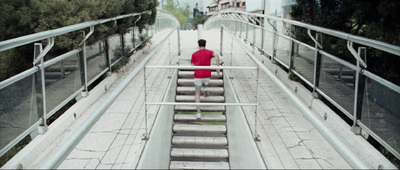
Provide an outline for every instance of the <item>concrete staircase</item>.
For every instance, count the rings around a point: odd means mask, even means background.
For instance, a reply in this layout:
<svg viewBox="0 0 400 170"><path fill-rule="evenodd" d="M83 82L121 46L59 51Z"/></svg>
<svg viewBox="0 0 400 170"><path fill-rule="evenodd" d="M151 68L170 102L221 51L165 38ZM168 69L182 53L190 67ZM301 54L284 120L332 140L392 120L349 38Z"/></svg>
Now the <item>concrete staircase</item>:
<svg viewBox="0 0 400 170"><path fill-rule="evenodd" d="M227 133L225 110L225 106L200 106L200 110L202 111L202 119L196 119L196 106L175 106L175 110L172 143L170 169L229 169L229 157ZM176 96L176 102L195 102L194 97L195 92L193 80L194 71L184 70L180 70L178 74L178 84ZM200 100L203 103L224 103L225 101L222 74L219 77L216 72L212 72L212 76L207 89L209 96L205 97L204 98L203 91Z"/></svg>

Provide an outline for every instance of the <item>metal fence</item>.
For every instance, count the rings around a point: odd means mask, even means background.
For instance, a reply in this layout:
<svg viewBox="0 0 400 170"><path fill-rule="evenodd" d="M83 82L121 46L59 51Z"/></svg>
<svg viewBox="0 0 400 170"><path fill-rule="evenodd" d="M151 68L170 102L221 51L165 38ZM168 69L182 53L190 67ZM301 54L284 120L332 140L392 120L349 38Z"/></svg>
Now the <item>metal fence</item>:
<svg viewBox="0 0 400 170"><path fill-rule="evenodd" d="M88 87L99 78L111 71L112 66L119 62L124 55L118 55L118 50L122 49L129 48L131 54L141 43L139 36L144 36L148 38L165 29L174 29L178 22L169 14L166 12L159 11L154 25L147 25L140 35L138 29L133 25L129 32L122 36L116 35L107 38L106 40L87 45L86 42L90 37L96 31L95 27L122 19L132 17L139 16L136 22L140 19L142 14L149 13L149 10L141 13L129 14L108 19L87 22L16 38L0 42L0 52L6 52L13 49L16 50L23 46L34 46L33 57L34 64L33 67L12 77L0 82L0 125L2 129L0 132L0 157L8 151L20 141L29 135L33 138L39 133L46 133L48 118L50 117L73 99L83 97L90 94ZM53 46L56 46L55 37L65 35L73 32L83 32L83 41L79 44L79 48L53 58L49 60L43 59ZM34 43L46 40L49 42L43 50L42 43Z"/></svg>
<svg viewBox="0 0 400 170"><path fill-rule="evenodd" d="M367 70L366 60L367 50L375 50L397 56L400 56L400 47L374 40L312 25L291 20L264 15L233 11L216 14L208 19L204 25L206 29L219 29L224 25L237 36L243 38L252 45L256 47L273 61L284 67L291 73L299 77L304 83L308 85L316 97L321 96L342 112L353 121L352 129L354 133L359 134L370 135L400 160L400 114L400 87L389 81ZM328 36L347 43L347 47L355 62L349 62L342 59L323 50L322 43L322 36ZM308 44L300 41L295 38L292 32L293 29L306 29L308 36L314 41L314 47ZM355 43L358 47L357 52L354 48Z"/></svg>

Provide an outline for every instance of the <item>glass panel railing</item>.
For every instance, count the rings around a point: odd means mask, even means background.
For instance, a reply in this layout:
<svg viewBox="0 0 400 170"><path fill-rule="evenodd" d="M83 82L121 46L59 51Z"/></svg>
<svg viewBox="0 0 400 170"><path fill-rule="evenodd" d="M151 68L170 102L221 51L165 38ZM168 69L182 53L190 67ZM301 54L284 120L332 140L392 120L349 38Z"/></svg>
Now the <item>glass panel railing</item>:
<svg viewBox="0 0 400 170"><path fill-rule="evenodd" d="M372 79L367 77L365 87L363 104L362 109L361 122L384 140L388 144L394 148L398 152L400 152L400 129L399 131L400 123L400 94Z"/></svg>
<svg viewBox="0 0 400 170"><path fill-rule="evenodd" d="M255 38L255 44L257 47L261 47L262 43L261 45L262 37L262 28L260 27L256 27Z"/></svg>
<svg viewBox="0 0 400 170"><path fill-rule="evenodd" d="M272 41L273 43L274 33L272 31L268 30L267 30L265 31L264 32L264 47L263 49L268 53L270 54L268 55L272 55L273 53L273 45Z"/></svg>
<svg viewBox="0 0 400 170"><path fill-rule="evenodd" d="M383 53L389 53L394 57L398 57L400 53L398 46L338 31L287 20L282 20L266 15L262 16L249 13L245 15L249 21L249 28L247 31L248 36L243 36L247 41L264 50L268 55L272 56L276 46L276 60L296 73L311 89L314 88L314 78L316 70L320 70L317 81L318 85L317 92L338 109L354 121L353 116L354 109L358 111L362 110L361 119L361 124L362 128L398 158L400 158L399 145L399 117L400 110L399 99L400 93L399 87L396 83L397 78L396 73L388 73L372 68L380 68L381 70L385 68L382 63L376 62L371 62L377 57L384 57ZM342 45L348 44L348 48L366 47L367 51L367 59L369 66L367 72L375 69L374 73L367 73L361 69L362 74L369 75L372 79L367 79L364 97L363 105L361 110L359 104L355 105L355 89L359 89L364 90L360 87L355 87L356 73L357 68L356 61L357 51L353 51L353 55L349 52L353 50L340 50ZM264 25L264 38L259 28L255 28L250 24L251 18L260 17L264 20L269 19ZM319 68L315 69L316 61L316 39L322 36L323 38L320 46L321 62L317 64ZM220 24L233 23L237 21L231 20L213 20L211 16L210 23L215 23L214 28L219 28ZM287 36L294 37L294 47L291 46L291 41ZM275 30L279 34L278 41L274 37ZM231 31L236 32L236 27L228 27ZM260 39L265 39L262 47ZM229 13L222 13L222 15L232 15ZM296 41L303 38L303 42ZM329 54L321 49L331 52ZM359 92L357 99L361 96ZM373 67L379 65L383 67ZM290 60L291 55L293 60Z"/></svg>
<svg viewBox="0 0 400 170"><path fill-rule="evenodd" d="M277 43L277 47L276 58L280 60L284 65L289 66L290 64L290 47L291 41L287 37L279 36L278 35Z"/></svg>
<svg viewBox="0 0 400 170"><path fill-rule="evenodd" d="M248 42L253 43L254 41L255 26L253 25L249 25L248 34Z"/></svg>
<svg viewBox="0 0 400 170"><path fill-rule="evenodd" d="M125 48L129 50L128 53L133 47L133 40L132 42L133 38L133 31L131 28L130 31L125 34L124 35L124 42ZM125 53L127 53L126 51Z"/></svg>
<svg viewBox="0 0 400 170"><path fill-rule="evenodd" d="M38 113L38 109L41 109L43 105L42 104L41 87L40 72L36 72L40 75L35 78L34 74L26 77L0 90L0 128L1 126L0 135L0 149L5 148L4 147L32 125L37 122L42 115ZM36 88L33 85L33 81L39 84Z"/></svg>
<svg viewBox="0 0 400 170"><path fill-rule="evenodd" d="M47 112L51 112L55 108L61 103L78 91L83 86L80 73L79 66L78 62L79 54L75 54L65 59L50 66L45 68L45 73L46 95L46 104Z"/></svg>
<svg viewBox="0 0 400 170"><path fill-rule="evenodd" d="M87 75L88 83L92 82L97 76L107 68L107 65L108 61L106 61L106 54L104 42L100 41L90 46L87 46L86 51L87 49Z"/></svg>
<svg viewBox="0 0 400 170"><path fill-rule="evenodd" d="M315 49L306 45L297 43L294 43L294 58L293 69L311 84L313 84L314 80L314 73Z"/></svg>
<svg viewBox="0 0 400 170"><path fill-rule="evenodd" d="M350 113L349 118L353 117L354 103L354 96L355 92L354 88L355 84L355 71L350 68L343 65L325 56L322 56L322 64L321 73L319 79L319 89L331 99L338 104L349 113Z"/></svg>
<svg viewBox="0 0 400 170"><path fill-rule="evenodd" d="M121 57L123 57L120 55L121 51L121 39L120 35L115 35L108 38L109 48L109 56L112 64L113 64Z"/></svg>

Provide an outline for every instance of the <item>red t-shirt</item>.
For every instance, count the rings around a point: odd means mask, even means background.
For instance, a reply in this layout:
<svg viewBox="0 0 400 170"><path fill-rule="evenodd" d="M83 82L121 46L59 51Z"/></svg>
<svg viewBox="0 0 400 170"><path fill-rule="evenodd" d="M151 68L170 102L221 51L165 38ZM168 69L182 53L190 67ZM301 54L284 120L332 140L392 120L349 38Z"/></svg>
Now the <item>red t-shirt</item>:
<svg viewBox="0 0 400 170"><path fill-rule="evenodd" d="M194 53L193 53L191 61L191 63L195 65L196 66L210 66L211 64L211 60L214 56L213 55L214 52L206 49L201 49ZM196 69L194 74L194 78L210 78L211 76L211 70L209 69Z"/></svg>

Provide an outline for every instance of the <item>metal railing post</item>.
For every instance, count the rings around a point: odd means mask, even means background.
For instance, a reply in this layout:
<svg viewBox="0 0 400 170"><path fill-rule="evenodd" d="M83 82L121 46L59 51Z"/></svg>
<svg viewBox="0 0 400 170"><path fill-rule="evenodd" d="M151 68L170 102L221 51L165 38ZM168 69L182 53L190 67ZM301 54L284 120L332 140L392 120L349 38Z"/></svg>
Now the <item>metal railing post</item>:
<svg viewBox="0 0 400 170"><path fill-rule="evenodd" d="M274 21L272 25L270 26L272 26L274 31L273 32L273 42L272 44L273 48L272 46L273 52L271 61L272 60L274 63L275 61L277 50L277 42L278 44L277 39L278 38L277 35L278 37L277 32L276 25L276 21Z"/></svg>
<svg viewBox="0 0 400 170"><path fill-rule="evenodd" d="M255 45L256 41L256 25L253 25L253 45Z"/></svg>
<svg viewBox="0 0 400 170"><path fill-rule="evenodd" d="M293 73L294 65L294 63L295 53L296 55L295 50L295 43L293 39L294 38L291 38L290 47L290 55L289 53L290 57L289 72L289 73Z"/></svg>
<svg viewBox="0 0 400 170"><path fill-rule="evenodd" d="M223 28L221 25L221 32L220 45L220 56L223 56Z"/></svg>
<svg viewBox="0 0 400 170"><path fill-rule="evenodd" d="M264 49L264 45L265 31L265 26L264 22L260 22L261 28L261 37L262 35L261 40L261 44L260 48L263 50Z"/></svg>
<svg viewBox="0 0 400 170"><path fill-rule="evenodd" d="M260 70L258 65L257 68L257 77L256 81L257 85L256 90L256 104L255 108L256 106L255 117L255 123L254 136L254 140L259 141L260 141L260 137L257 133L257 121L259 109L259 72Z"/></svg>
<svg viewBox="0 0 400 170"><path fill-rule="evenodd" d="M48 127L47 126L47 118L46 113L47 115L47 111L46 106L47 108L46 99L46 93L45 76L44 59L44 57L42 57L40 62L41 66L41 72L40 70L41 76L41 82L43 101L43 110L42 108L43 114L43 123L41 126L45 129L43 129L42 133L44 133L46 132ZM40 130L39 133L41 133Z"/></svg>
<svg viewBox="0 0 400 170"><path fill-rule="evenodd" d="M322 56L319 50L322 49L322 45L321 47L322 41L322 35L321 33L317 33L316 36L315 48L317 49L315 53L314 70L314 80L313 85L314 83L313 94L316 99L318 96L318 94L316 90L319 86L320 75L322 67Z"/></svg>
<svg viewBox="0 0 400 170"><path fill-rule="evenodd" d="M180 29L181 28L177 27L177 31L178 41L178 56L182 55L181 54L181 49L180 36Z"/></svg>
<svg viewBox="0 0 400 170"><path fill-rule="evenodd" d="M44 67L42 67L39 72L36 72L33 77L32 91L34 96L35 96L33 99L36 104L36 109L32 109L32 110L36 110L37 117L39 118L43 117L43 121L41 125L38 128L38 132L41 134L45 132L46 130L46 119L45 115L46 111L45 97L45 93L46 92L42 91L46 89L41 86L43 86L44 72ZM38 59L37 58L43 51L42 43L35 43L34 46L34 60ZM43 64L43 58L42 58L40 63L35 63L34 66L38 67Z"/></svg>
<svg viewBox="0 0 400 170"><path fill-rule="evenodd" d="M245 30L246 30L245 38L247 41L248 37L248 29L249 25L248 20L248 15L246 19L247 19Z"/></svg>
<svg viewBox="0 0 400 170"><path fill-rule="evenodd" d="M82 96L84 97L88 95L88 89L87 85L88 87L87 74L87 61L86 44L86 40L84 40L82 45L83 45L82 51L83 53L83 75L81 76L84 76L84 91L82 92ZM83 37L86 37L86 34L84 30L83 33Z"/></svg>
<svg viewBox="0 0 400 170"><path fill-rule="evenodd" d="M352 130L357 135L361 134L361 129L357 122L361 120L363 102L366 83L366 76L362 74L361 73L367 68L363 66L365 65L360 64L360 61L357 61L357 66L356 75L355 86L354 105L354 117L353 121ZM358 54L362 60L366 62L366 47L359 47L358 50Z"/></svg>
<svg viewBox="0 0 400 170"><path fill-rule="evenodd" d="M145 105L145 133L143 135L142 140L147 140L148 138L147 123L148 122L147 119L147 113L148 111L147 106L145 103L144 107ZM147 81L146 74L146 66L143 67L144 83L144 102L146 103L147 101L147 94L146 79Z"/></svg>
<svg viewBox="0 0 400 170"><path fill-rule="evenodd" d="M242 37L242 36L243 22L242 21L238 21L240 22L240 32L239 36Z"/></svg>
<svg viewBox="0 0 400 170"><path fill-rule="evenodd" d="M233 36L231 39L231 48L230 57L231 55L230 60L230 64L232 67L233 57Z"/></svg>
<svg viewBox="0 0 400 170"><path fill-rule="evenodd" d="M239 21L235 20L235 34L238 35L239 25Z"/></svg>
<svg viewBox="0 0 400 170"><path fill-rule="evenodd" d="M104 45L105 59L105 66L108 67L110 74L112 70L111 67L111 63L109 51L109 45L107 37L104 41Z"/></svg>

